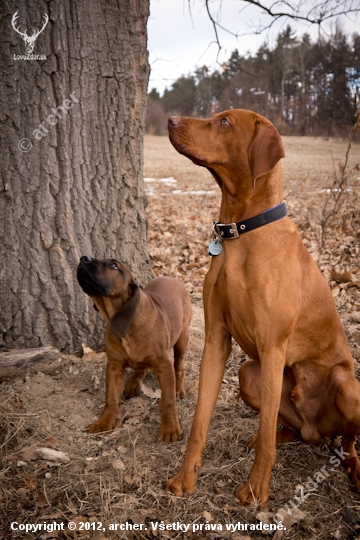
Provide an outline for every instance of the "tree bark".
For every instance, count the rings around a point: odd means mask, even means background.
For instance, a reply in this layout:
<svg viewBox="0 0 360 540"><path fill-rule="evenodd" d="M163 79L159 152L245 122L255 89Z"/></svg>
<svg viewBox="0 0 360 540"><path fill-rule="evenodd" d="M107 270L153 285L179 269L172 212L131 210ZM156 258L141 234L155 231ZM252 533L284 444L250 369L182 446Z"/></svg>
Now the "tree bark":
<svg viewBox="0 0 360 540"><path fill-rule="evenodd" d="M143 186L143 137L145 121L146 94L149 71L146 26L149 10L149 0L102 0L96 3L89 0L56 0L49 2L42 0L30 8L26 2L1 3L2 37L1 59L5 81L0 104L0 118L3 136L3 149L1 161L0 208L1 227L0 234L1 279L0 346L19 348L52 345L65 352L81 351L81 341L94 348L104 339L104 327L90 300L81 290L76 279L76 268L81 255L118 258L128 265L141 285L151 277L150 263L146 248L145 196ZM47 60L21 60L13 57L25 54L25 44L19 33L12 28L11 21L16 9L19 16L15 24L29 35L42 26L45 12L49 17L49 22L35 42L33 54L46 55ZM22 138L30 139L32 146L27 152L29 143L18 144Z"/></svg>

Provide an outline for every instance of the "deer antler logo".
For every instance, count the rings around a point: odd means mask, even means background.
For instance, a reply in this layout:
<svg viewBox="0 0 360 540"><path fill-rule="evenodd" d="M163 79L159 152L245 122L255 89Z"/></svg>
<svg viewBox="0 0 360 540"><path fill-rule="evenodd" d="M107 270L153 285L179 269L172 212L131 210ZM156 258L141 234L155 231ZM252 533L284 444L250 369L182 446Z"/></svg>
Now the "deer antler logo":
<svg viewBox="0 0 360 540"><path fill-rule="evenodd" d="M26 29L24 33L19 30L19 28L16 28L15 24L19 16L17 10L12 18L11 24L13 28L23 39L25 43L26 49L26 54L31 54L34 48L36 40L40 34L45 28L49 20L48 14L44 14L45 21L42 27L39 31L34 30L33 34L30 36L28 36L26 31Z"/></svg>

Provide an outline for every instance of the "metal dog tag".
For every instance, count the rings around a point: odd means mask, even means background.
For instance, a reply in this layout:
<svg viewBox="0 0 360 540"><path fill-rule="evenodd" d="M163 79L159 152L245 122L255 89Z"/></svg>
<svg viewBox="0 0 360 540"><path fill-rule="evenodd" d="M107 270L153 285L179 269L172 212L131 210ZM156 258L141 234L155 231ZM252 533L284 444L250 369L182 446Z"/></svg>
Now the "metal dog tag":
<svg viewBox="0 0 360 540"><path fill-rule="evenodd" d="M209 246L209 250L208 251L209 255L214 256L219 255L222 251L222 246L220 242L216 242L214 239L210 244Z"/></svg>

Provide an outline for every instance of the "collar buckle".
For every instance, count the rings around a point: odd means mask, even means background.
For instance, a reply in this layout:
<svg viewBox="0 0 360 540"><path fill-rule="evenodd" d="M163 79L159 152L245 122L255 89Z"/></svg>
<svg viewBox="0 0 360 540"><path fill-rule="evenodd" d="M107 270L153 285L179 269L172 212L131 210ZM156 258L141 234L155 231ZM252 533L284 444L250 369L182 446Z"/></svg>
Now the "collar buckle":
<svg viewBox="0 0 360 540"><path fill-rule="evenodd" d="M228 239L234 239L239 237L239 233L237 228L237 224L235 223L231 223L231 229L228 231L234 235L230 238Z"/></svg>

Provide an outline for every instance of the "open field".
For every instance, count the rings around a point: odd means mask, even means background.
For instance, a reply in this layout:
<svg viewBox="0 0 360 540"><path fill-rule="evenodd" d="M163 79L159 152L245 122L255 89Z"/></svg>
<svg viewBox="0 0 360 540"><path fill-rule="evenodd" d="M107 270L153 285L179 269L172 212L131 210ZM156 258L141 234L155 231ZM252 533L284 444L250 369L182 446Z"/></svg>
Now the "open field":
<svg viewBox="0 0 360 540"><path fill-rule="evenodd" d="M258 418L238 397L237 371L244 356L236 344L229 359L215 413L211 424L196 493L183 499L178 499L164 491L167 479L176 472L184 455L196 401L199 368L204 334L201 293L202 284L210 263L207 247L211 238L211 224L218 216L220 193L210 174L204 169L197 167L174 150L166 137L146 136L145 141L145 187L148 194L149 248L155 275L165 274L183 279L192 297L193 309L185 385L188 398L178 404L184 440L169 446L158 442L156 436L159 425L158 400L152 391L159 387L152 374L145 379L145 395L121 403L119 427L107 435L89 435L84 432L84 427L100 414L104 398L105 354L89 352L81 359L63 355L58 372L53 376L41 374L3 382L0 387L3 468L0 472L0 539L92 538L98 540L111 539L194 538L246 540L263 538L263 533L240 531L233 533L226 530L225 524L257 524L259 509L239 507L234 494L248 475L255 456L245 448L250 437L257 430ZM358 374L360 370L360 325L354 314L360 312L360 258L359 254L360 208L360 171L350 173L339 214L327 227L324 246L320 241L325 201L329 198L338 159L343 159L347 144L341 141L294 137L283 137L287 158L283 161L284 177L284 193L290 214L299 227L303 239L329 283L346 330ZM278 531L274 538L321 540L360 538L360 498L342 468L334 466L329 461L334 452L330 440L313 447L297 441L280 446L272 476L268 519L293 500L299 485L305 485L324 465L329 475L312 491L305 489L306 499L292 515L294 522L282 537ZM54 520L109 524L129 521L146 527L147 531L122 533L97 531L89 532L9 533L9 522L38 523ZM173 532L153 531L150 523L163 520L168 523L221 524L223 531ZM34 445L51 447L68 454L70 462L62 464L40 459L28 448ZM352 151L349 171L359 160L360 146L356 145Z"/></svg>

